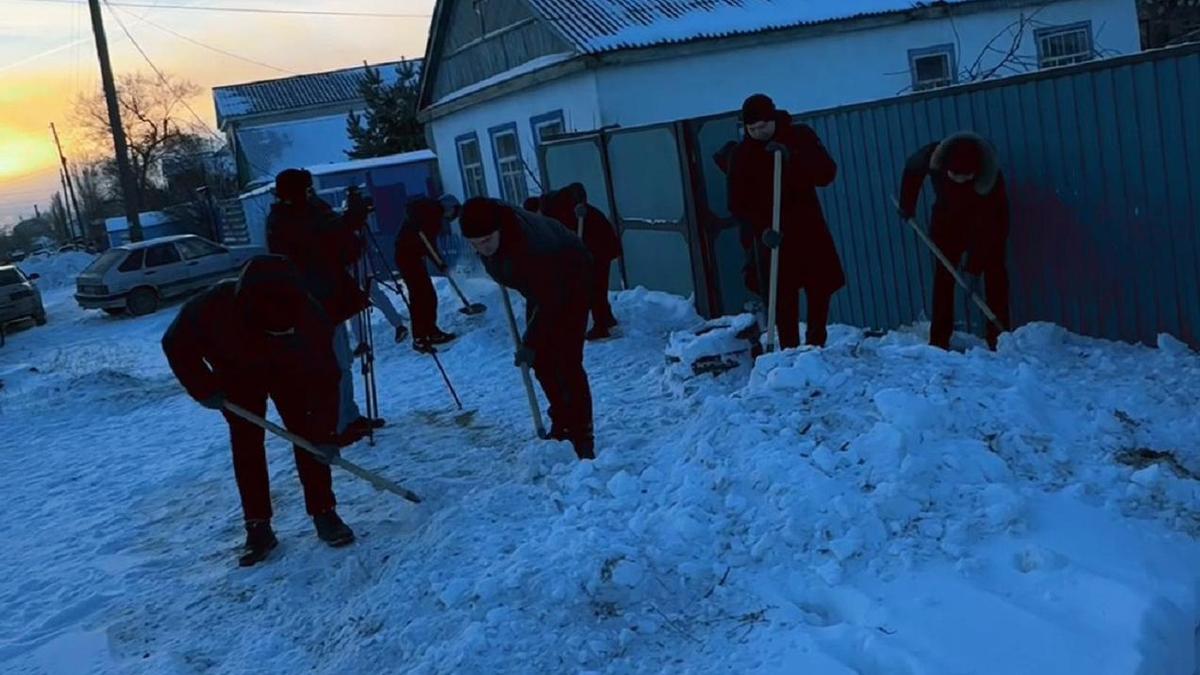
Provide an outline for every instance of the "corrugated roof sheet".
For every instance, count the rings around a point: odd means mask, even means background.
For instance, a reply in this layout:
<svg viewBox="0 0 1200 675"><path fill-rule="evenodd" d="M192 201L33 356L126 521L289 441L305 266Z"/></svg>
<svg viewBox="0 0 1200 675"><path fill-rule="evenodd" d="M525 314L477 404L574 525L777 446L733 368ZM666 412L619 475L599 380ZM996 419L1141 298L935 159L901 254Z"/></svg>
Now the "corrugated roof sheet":
<svg viewBox="0 0 1200 675"><path fill-rule="evenodd" d="M594 53L745 34L906 10L933 4L908 0L528 0L544 18L558 28L582 53ZM946 4L956 4L973 0L947 0Z"/></svg>
<svg viewBox="0 0 1200 675"><path fill-rule="evenodd" d="M351 68L213 88L213 95L219 125L225 121L245 116L353 101L360 98L358 87L365 76L364 69L360 66ZM401 61L370 64L378 69L386 82L390 83L396 81L396 67ZM419 74L420 60L414 60Z"/></svg>

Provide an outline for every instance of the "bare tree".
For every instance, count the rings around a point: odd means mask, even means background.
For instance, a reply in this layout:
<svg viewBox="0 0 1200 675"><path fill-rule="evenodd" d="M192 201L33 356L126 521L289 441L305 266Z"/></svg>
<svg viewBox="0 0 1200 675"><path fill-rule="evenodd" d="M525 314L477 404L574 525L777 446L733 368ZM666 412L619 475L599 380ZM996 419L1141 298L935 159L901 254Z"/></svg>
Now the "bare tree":
<svg viewBox="0 0 1200 675"><path fill-rule="evenodd" d="M138 72L119 76L117 86L119 103L132 166L139 191L144 195L156 188L161 181L162 161L174 153L195 151L197 136L204 130L200 123L186 119L184 101L201 93L199 85L168 74L163 78ZM103 93L97 91L79 97L75 104L75 120L98 152L111 156L111 130Z"/></svg>

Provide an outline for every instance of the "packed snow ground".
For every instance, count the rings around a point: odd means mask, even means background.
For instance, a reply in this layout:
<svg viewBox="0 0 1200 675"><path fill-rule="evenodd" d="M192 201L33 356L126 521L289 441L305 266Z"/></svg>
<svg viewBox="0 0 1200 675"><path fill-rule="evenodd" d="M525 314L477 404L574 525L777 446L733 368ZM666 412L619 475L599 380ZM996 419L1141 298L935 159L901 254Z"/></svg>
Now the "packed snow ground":
<svg viewBox="0 0 1200 675"><path fill-rule="evenodd" d="M464 318L449 290L441 286L443 328L464 334L442 357L476 424L462 429L431 359L386 339L391 332L377 315L378 379L388 429L345 454L423 495L417 507L336 472L340 511L361 537L352 548L331 551L317 541L303 508L289 450L279 441L269 444L280 547L267 565L239 570L233 558L243 535L223 421L185 397L167 370L157 342L177 307L135 320L77 309L69 285L44 289L50 324L14 333L0 353L0 426L7 462L0 570L0 671L7 673L380 672L445 673L721 672L842 674L1043 673L1190 675L1197 669L1200 582L1200 446L1200 358L1167 337L1156 350L1091 340L1038 324L1006 337L999 352L944 353L929 349L917 329L866 339L856 330L835 326L829 348L764 356L753 369L683 380L663 352L688 353L677 333L701 324L684 300L640 290L620 293L614 305L625 336L586 348L597 415L597 462L577 463L568 445L534 440L495 285L469 279L466 292L491 308L483 317Z"/></svg>

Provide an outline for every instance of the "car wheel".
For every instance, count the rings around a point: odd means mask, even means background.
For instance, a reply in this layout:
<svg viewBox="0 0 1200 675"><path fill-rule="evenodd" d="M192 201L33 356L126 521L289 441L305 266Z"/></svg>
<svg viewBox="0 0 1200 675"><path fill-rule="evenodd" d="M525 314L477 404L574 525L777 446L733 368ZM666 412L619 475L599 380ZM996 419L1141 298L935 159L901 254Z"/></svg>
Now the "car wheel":
<svg viewBox="0 0 1200 675"><path fill-rule="evenodd" d="M158 298L154 290L147 288L139 288L132 292L127 299L127 308L130 314L134 316L142 316L152 313L157 309L158 303Z"/></svg>
<svg viewBox="0 0 1200 675"><path fill-rule="evenodd" d="M111 307L103 307L102 311L111 316L116 316L125 313L126 309L123 307L119 307L115 308Z"/></svg>

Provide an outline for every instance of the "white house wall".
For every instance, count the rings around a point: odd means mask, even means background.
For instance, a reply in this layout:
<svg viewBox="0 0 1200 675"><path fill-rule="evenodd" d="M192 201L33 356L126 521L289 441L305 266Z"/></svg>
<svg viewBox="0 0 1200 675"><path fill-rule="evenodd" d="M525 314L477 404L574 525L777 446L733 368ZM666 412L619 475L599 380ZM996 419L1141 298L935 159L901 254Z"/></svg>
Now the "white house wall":
<svg viewBox="0 0 1200 675"><path fill-rule="evenodd" d="M1041 9L1028 7L969 14L950 20L916 21L877 29L834 34L790 42L775 42L729 51L710 52L665 60L603 67L597 74L602 124L629 127L737 110L745 97L759 91L770 94L780 106L798 112L893 97L912 85L908 50L957 43L958 70L972 65L991 39L1025 13L1040 23L1062 25L1091 20L1096 49L1124 54L1140 51L1140 37L1134 0L1078 0L1053 3ZM1031 27L1023 41L1019 54L1036 63L1037 50ZM1001 37L993 46L1006 51L1011 44L1011 38ZM983 62L994 63L1001 57L989 53Z"/></svg>
<svg viewBox="0 0 1200 675"><path fill-rule="evenodd" d="M456 139L473 132L479 140L488 195L501 198L500 180L489 130L504 125L515 124L524 160L534 173L539 172L532 122L534 118L561 110L567 132L593 130L600 124L594 72L583 72L467 108L430 122L442 183L445 190L460 197L465 194L458 158ZM534 196L538 191L533 179L527 178L529 193Z"/></svg>

